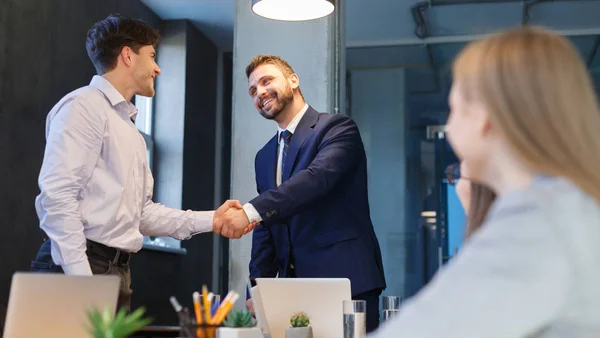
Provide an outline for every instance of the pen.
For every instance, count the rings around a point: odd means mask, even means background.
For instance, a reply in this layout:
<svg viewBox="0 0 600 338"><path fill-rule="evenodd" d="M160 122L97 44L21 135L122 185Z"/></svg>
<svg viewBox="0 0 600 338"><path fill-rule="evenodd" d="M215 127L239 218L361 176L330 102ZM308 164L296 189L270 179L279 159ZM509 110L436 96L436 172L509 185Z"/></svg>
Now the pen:
<svg viewBox="0 0 600 338"><path fill-rule="evenodd" d="M181 312L184 314L182 315L185 319L185 324L183 325L184 331L188 332L190 338L194 336L193 328L192 327L193 323L192 322L191 315L189 314L189 310L185 307L184 307Z"/></svg>
<svg viewBox="0 0 600 338"><path fill-rule="evenodd" d="M222 321L223 321L230 311L237 300L238 300L239 296L237 293L234 293L232 297L230 299L226 299L222 304L222 305L215 316L214 321L215 324L220 325Z"/></svg>
<svg viewBox="0 0 600 338"><path fill-rule="evenodd" d="M214 295L212 292L209 292L207 298L208 312L212 318L213 315L211 310L212 308L212 306Z"/></svg>
<svg viewBox="0 0 600 338"><path fill-rule="evenodd" d="M170 302L172 305L174 309L177 314L180 314L182 310L182 307L174 296L171 296L170 298Z"/></svg>
<svg viewBox="0 0 600 338"><path fill-rule="evenodd" d="M211 324L211 316L209 302L208 295L208 291L206 285L202 285L202 293L203 303L205 315L205 320L207 324Z"/></svg>
<svg viewBox="0 0 600 338"><path fill-rule="evenodd" d="M182 308L182 307L174 296L170 296L170 302L172 305L179 318L180 324L184 329L184 331L188 332L189 334L189 328L187 328L190 322L190 317L186 315L187 313L187 309Z"/></svg>
<svg viewBox="0 0 600 338"><path fill-rule="evenodd" d="M216 312L213 317L213 318L218 316L222 310L224 306L225 303L230 300L234 293L233 291L229 291L224 299L220 302L220 306L217 308ZM218 325L219 323L214 322L213 324Z"/></svg>
<svg viewBox="0 0 600 338"><path fill-rule="evenodd" d="M211 316L215 316L217 311L219 307L219 303L217 302L216 302L212 304L211 309Z"/></svg>
<svg viewBox="0 0 600 338"><path fill-rule="evenodd" d="M220 305L220 296L218 295L214 295L214 297L212 301L211 308L211 316L214 316Z"/></svg>
<svg viewBox="0 0 600 338"><path fill-rule="evenodd" d="M194 308L196 319L197 324L203 324L203 320L200 303L200 295L197 291L193 293L193 300Z"/></svg>

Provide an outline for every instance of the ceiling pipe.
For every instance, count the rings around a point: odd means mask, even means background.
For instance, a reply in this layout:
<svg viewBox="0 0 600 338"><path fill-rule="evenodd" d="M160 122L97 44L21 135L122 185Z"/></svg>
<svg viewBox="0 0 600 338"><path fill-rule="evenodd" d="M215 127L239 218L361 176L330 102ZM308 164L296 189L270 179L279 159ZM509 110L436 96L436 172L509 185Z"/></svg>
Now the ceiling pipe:
<svg viewBox="0 0 600 338"><path fill-rule="evenodd" d="M526 2L523 7L522 24L524 26L528 24L530 19L530 8L545 2L552 2L556 0L532 0L527 2Z"/></svg>
<svg viewBox="0 0 600 338"><path fill-rule="evenodd" d="M431 44L465 43L486 38L494 33L487 33L485 34L451 35L443 36L433 36L422 39L415 37L411 37L388 40L377 40L351 41L346 43L346 48L353 49L365 48L388 47L414 46L418 45ZM600 35L600 27L593 27L595 28L559 30L551 30L556 34L563 36L568 36L572 37L577 36L595 36Z"/></svg>
<svg viewBox="0 0 600 338"><path fill-rule="evenodd" d="M426 1L420 2L416 4L411 7L411 12L416 25L415 34L418 37L422 39L426 38L430 36L429 29L425 16L427 10L432 7L455 5L478 4L508 3L515 2L523 2L523 0L467 0L463 1L456 0L452 1Z"/></svg>
<svg viewBox="0 0 600 338"><path fill-rule="evenodd" d="M592 51L587 61L588 68L591 68L592 63L595 57L600 46L600 35L596 37L594 45L592 48Z"/></svg>
<svg viewBox="0 0 600 338"><path fill-rule="evenodd" d="M523 3L523 11L522 24L525 25L530 21L530 9L535 6L545 2L572 1L582 1L580 0L532 0L528 1L522 0L463 0L465 1L457 0L451 0L449 1L425 1L417 3L411 7L411 11L416 27L415 34L418 38L423 39L430 37L429 28L425 16L427 10L432 7L455 5L478 4L514 3Z"/></svg>

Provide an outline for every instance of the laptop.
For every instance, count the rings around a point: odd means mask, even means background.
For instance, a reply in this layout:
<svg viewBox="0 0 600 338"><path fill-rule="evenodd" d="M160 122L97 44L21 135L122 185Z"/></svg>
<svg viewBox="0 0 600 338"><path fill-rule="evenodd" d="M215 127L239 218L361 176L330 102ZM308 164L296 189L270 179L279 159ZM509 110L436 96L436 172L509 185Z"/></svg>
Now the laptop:
<svg viewBox="0 0 600 338"><path fill-rule="evenodd" d="M290 326L290 317L297 312L305 312L309 317L313 332L313 338L322 338L343 337L343 300L351 300L351 284L349 279L343 278L257 278L256 281L260 299L260 315L263 319L259 325L264 325L272 338L285 338L285 330Z"/></svg>
<svg viewBox="0 0 600 338"><path fill-rule="evenodd" d="M89 337L90 335L87 330L89 326L86 311L94 306L101 310L108 306L112 309L116 309L120 282L119 276L110 275L102 276L68 276L63 274L33 273L18 272L13 274L5 323L4 338L20 338L43 337L47 338L60 337Z"/></svg>

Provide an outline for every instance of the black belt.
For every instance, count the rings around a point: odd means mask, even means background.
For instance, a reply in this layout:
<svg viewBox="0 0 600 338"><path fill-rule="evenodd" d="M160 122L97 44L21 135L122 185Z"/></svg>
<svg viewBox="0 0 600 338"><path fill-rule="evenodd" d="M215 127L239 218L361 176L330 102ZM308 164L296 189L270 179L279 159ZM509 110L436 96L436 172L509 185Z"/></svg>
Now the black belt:
<svg viewBox="0 0 600 338"><path fill-rule="evenodd" d="M86 240L87 252L92 253L111 261L115 264L123 265L129 263L131 257L131 253L107 246L103 244L92 241L88 239Z"/></svg>

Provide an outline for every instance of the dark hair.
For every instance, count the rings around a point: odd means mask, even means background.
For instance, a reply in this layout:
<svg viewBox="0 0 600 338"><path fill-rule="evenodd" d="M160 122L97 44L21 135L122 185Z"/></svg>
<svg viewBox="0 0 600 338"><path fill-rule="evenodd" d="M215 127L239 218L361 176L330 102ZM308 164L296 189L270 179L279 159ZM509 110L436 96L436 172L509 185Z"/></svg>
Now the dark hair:
<svg viewBox="0 0 600 338"><path fill-rule="evenodd" d="M115 68L117 64L117 58L123 47L128 46L137 54L140 48L144 46L154 45L158 43L160 37L159 32L144 21L121 16L118 14L113 14L98 22L88 31L86 41L86 47L88 55L92 62L98 74L101 75Z"/></svg>
<svg viewBox="0 0 600 338"><path fill-rule="evenodd" d="M489 188L481 184L477 183L471 181L471 197L468 215L467 216L467 227L465 233L465 237L467 238L480 228L487 216L489 210L496 198L496 194Z"/></svg>
<svg viewBox="0 0 600 338"><path fill-rule="evenodd" d="M295 73L294 71L287 61L283 60L281 57L272 55L265 54L261 54L254 57L246 68L246 74L248 79L254 70L258 67L265 64L271 64L277 67L282 73L286 78ZM302 92L298 86L298 91L303 98Z"/></svg>

